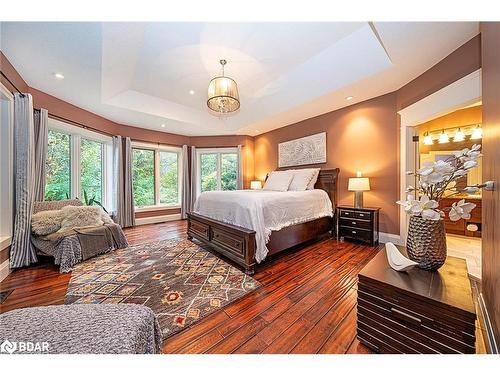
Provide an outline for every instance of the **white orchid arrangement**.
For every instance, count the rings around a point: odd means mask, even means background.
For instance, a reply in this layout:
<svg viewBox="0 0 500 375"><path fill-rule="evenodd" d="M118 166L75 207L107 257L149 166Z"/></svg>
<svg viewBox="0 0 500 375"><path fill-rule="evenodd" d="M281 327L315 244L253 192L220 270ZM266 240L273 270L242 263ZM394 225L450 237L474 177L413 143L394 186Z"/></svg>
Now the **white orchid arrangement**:
<svg viewBox="0 0 500 375"><path fill-rule="evenodd" d="M426 162L421 169L415 172L407 172L408 175L417 175L419 184L417 187L410 186L406 191L408 194L406 201L398 201L397 203L403 206L408 215L417 216L430 220L439 220L446 215L443 210L439 209L439 202L446 192L448 197L462 192L472 194L479 192L481 188L488 186L489 183L472 185L460 190L456 189L456 184L457 180L467 175L470 170L478 165L477 160L481 155L480 151L481 145L474 144L471 149L466 148L460 151L453 152L451 156L445 160L439 160L435 162ZM453 203L451 207L444 209L449 209L449 216L450 220L455 221L462 219L470 219L472 210L477 206L473 203L466 202L463 200Z"/></svg>

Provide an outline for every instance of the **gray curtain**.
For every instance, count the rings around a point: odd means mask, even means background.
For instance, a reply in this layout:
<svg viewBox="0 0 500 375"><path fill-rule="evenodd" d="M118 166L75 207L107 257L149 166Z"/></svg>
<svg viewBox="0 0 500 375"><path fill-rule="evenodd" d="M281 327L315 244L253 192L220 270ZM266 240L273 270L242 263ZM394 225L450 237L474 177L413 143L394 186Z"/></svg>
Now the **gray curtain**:
<svg viewBox="0 0 500 375"><path fill-rule="evenodd" d="M238 145L238 162L237 181L237 188L238 190L242 190L243 188L243 160L242 145Z"/></svg>
<svg viewBox="0 0 500 375"><path fill-rule="evenodd" d="M121 227L129 227L135 225L135 215L133 199L132 170L132 150L130 138L123 138L120 136L113 136L113 208L115 220Z"/></svg>
<svg viewBox="0 0 500 375"><path fill-rule="evenodd" d="M15 93L14 98L14 170L15 214L13 238L10 253L10 268L16 268L29 265L37 261L36 251L31 243L31 217L33 209L34 196L35 192L35 151L35 142L33 112L33 104L31 95Z"/></svg>
<svg viewBox="0 0 500 375"><path fill-rule="evenodd" d="M134 207L133 186L132 158L132 149L131 140L129 137L125 137L122 148L123 147L124 180L124 188L123 223L122 227L128 227L135 226L135 211Z"/></svg>
<svg viewBox="0 0 500 375"><path fill-rule="evenodd" d="M44 201L45 189L46 165L46 160L48 144L48 111L42 108L42 109L34 111L34 126L35 148L34 150L35 154L35 180L34 193L35 191L34 200L37 201Z"/></svg>
<svg viewBox="0 0 500 375"><path fill-rule="evenodd" d="M196 148L193 146L191 146L191 169L190 173L191 179L190 177L191 185L191 191L190 204L189 211L192 211L195 202L197 197L197 165Z"/></svg>
<svg viewBox="0 0 500 375"><path fill-rule="evenodd" d="M111 209L115 220L120 226L123 226L124 218L123 214L124 210L123 204L124 200L123 168L123 161L122 140L122 136L113 136L112 141L112 185L113 189L112 198L112 205Z"/></svg>
<svg viewBox="0 0 500 375"><path fill-rule="evenodd" d="M181 211L181 219L187 219L187 214L191 209L191 193L189 181L190 180L189 169L188 145L182 145L182 153L181 157L182 159L182 188Z"/></svg>

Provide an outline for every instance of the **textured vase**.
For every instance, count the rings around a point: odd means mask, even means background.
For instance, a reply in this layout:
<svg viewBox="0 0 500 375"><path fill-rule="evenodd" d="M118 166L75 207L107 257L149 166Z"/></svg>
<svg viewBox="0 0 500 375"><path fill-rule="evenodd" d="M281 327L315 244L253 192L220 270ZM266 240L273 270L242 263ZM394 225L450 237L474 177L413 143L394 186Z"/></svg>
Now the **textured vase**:
<svg viewBox="0 0 500 375"><path fill-rule="evenodd" d="M412 216L410 218L407 241L407 253L410 259L418 263L419 267L426 270L438 270L445 262L447 254L446 238L443 220L427 220L420 217Z"/></svg>

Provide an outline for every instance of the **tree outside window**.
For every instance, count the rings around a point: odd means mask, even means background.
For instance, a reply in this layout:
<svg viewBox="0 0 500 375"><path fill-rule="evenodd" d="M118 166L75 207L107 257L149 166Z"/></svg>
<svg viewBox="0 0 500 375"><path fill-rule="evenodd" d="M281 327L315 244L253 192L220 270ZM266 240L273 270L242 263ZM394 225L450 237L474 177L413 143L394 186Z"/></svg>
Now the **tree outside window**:
<svg viewBox="0 0 500 375"><path fill-rule="evenodd" d="M89 199L95 196L95 200L102 202L103 182L103 144L96 141L85 139L81 139L80 152L81 172L80 179L82 198L85 191Z"/></svg>
<svg viewBox="0 0 500 375"><path fill-rule="evenodd" d="M160 159L160 204L173 205L179 204L179 191L178 158L179 154L174 152L169 152L159 151Z"/></svg>
<svg viewBox="0 0 500 375"><path fill-rule="evenodd" d="M48 133L48 144L46 164L46 177L45 200L63 200L69 198L71 194L71 136L65 133L49 130Z"/></svg>
<svg viewBox="0 0 500 375"><path fill-rule="evenodd" d="M238 161L238 154L235 152L200 151L199 156L199 164L200 192L219 190L237 190Z"/></svg>
<svg viewBox="0 0 500 375"><path fill-rule="evenodd" d="M150 206L155 205L155 151L153 150L134 148L132 152L133 174L133 184L134 202L136 207Z"/></svg>

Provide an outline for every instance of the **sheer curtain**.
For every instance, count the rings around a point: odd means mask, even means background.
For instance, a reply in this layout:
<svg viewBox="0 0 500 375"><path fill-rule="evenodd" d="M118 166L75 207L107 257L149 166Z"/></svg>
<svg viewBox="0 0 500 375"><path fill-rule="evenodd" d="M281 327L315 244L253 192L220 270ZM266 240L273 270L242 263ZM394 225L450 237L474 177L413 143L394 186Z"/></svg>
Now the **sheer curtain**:
<svg viewBox="0 0 500 375"><path fill-rule="evenodd" d="M192 146L191 147L191 169L190 173L191 179L190 177L191 185L191 194L190 201L189 210L190 212L193 208L197 197L197 177L196 179L197 171L197 162L196 147Z"/></svg>
<svg viewBox="0 0 500 375"><path fill-rule="evenodd" d="M34 118L35 156L34 161L35 159L35 185L34 190L35 192L34 201L44 201L45 189L46 165L46 160L48 145L48 111L42 108L42 109L34 111Z"/></svg>
<svg viewBox="0 0 500 375"><path fill-rule="evenodd" d="M182 160L182 188L181 211L181 219L187 219L187 214L191 209L191 194L189 182L190 178L189 171L189 159L188 146L183 144L182 148L182 152L181 156Z"/></svg>
<svg viewBox="0 0 500 375"><path fill-rule="evenodd" d="M243 146L242 145L238 145L238 164L237 169L238 167L237 174L237 189L242 191L243 187L243 155L242 150Z"/></svg>
<svg viewBox="0 0 500 375"><path fill-rule="evenodd" d="M135 216L132 179L132 150L130 138L123 138L120 136L114 136L113 139L113 201L115 221L122 227L129 227L135 225Z"/></svg>
<svg viewBox="0 0 500 375"><path fill-rule="evenodd" d="M36 251L31 243L31 221L35 192L35 138L32 95L28 94L22 94L16 93L14 96L14 177L15 215L13 236L10 253L10 268L16 268L29 265L37 261Z"/></svg>

